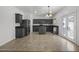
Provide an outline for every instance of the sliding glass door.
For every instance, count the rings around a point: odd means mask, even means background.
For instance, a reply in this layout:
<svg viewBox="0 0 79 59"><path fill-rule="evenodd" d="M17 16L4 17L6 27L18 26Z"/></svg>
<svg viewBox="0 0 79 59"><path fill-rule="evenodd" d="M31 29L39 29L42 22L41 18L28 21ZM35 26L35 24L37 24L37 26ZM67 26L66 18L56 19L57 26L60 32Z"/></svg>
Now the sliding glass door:
<svg viewBox="0 0 79 59"><path fill-rule="evenodd" d="M74 16L72 15L73 16L69 16L68 18L67 31L67 35L70 39L74 39L74 27L75 29L74 24L75 24L74 21Z"/></svg>
<svg viewBox="0 0 79 59"><path fill-rule="evenodd" d="M67 20L64 16L63 21L63 35L66 36L67 36Z"/></svg>
<svg viewBox="0 0 79 59"><path fill-rule="evenodd" d="M76 20L76 16L75 13L73 13L68 15L67 15L63 17L63 18L62 24L63 36L71 40L72 41L76 41L74 40L75 38L75 37L76 31L75 33L76 29L75 31L76 27L75 26L76 22L75 24Z"/></svg>

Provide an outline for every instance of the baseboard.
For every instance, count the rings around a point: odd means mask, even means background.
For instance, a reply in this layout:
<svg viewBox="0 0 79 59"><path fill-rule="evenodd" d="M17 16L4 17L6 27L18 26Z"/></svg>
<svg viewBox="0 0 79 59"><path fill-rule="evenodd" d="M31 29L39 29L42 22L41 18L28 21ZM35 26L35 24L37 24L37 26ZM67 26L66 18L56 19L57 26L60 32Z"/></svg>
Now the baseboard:
<svg viewBox="0 0 79 59"><path fill-rule="evenodd" d="M67 40L78 46L79 46L79 44L76 43L63 36L61 35L57 35L61 37L62 37Z"/></svg>
<svg viewBox="0 0 79 59"><path fill-rule="evenodd" d="M9 39L11 40L7 40L2 43L0 43L0 47L1 46L15 39Z"/></svg>

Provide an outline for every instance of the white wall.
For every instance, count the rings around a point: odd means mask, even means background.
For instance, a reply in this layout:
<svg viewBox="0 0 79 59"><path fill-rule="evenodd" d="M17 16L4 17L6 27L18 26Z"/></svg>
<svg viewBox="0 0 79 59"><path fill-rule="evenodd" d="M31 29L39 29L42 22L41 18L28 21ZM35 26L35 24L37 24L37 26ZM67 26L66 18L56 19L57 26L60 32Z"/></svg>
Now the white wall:
<svg viewBox="0 0 79 59"><path fill-rule="evenodd" d="M18 10L16 7L10 6L0 6L0 46L14 39L15 39L15 13L20 13L24 15L22 11Z"/></svg>
<svg viewBox="0 0 79 59"><path fill-rule="evenodd" d="M79 45L79 7L73 6L75 7L71 6L69 7L65 7L53 17L57 19L55 20L54 24L59 26L59 35L62 36L62 22L61 24L62 20L62 17L66 15L71 14L73 12L75 12L76 17L75 21L76 20L75 26L76 24L75 29L75 38L76 42L75 43Z"/></svg>
<svg viewBox="0 0 79 59"><path fill-rule="evenodd" d="M77 15L77 31L76 29L77 33L77 37L76 35L77 39L77 43L79 46L79 7L77 7L77 13L76 11Z"/></svg>

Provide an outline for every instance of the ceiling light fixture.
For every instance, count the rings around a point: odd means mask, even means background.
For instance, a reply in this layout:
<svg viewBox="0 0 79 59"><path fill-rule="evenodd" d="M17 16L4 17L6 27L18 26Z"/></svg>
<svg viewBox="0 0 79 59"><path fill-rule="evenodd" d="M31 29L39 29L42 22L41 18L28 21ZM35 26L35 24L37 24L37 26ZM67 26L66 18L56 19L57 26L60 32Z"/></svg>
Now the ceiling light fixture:
<svg viewBox="0 0 79 59"><path fill-rule="evenodd" d="M48 12L46 16L51 17L52 16L52 12L50 6L48 6Z"/></svg>

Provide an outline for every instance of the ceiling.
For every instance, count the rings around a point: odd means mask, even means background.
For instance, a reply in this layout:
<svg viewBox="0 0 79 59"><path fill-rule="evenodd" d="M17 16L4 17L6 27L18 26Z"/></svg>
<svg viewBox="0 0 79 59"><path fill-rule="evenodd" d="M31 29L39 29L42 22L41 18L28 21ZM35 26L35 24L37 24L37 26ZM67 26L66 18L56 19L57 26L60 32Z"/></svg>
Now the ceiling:
<svg viewBox="0 0 79 59"><path fill-rule="evenodd" d="M48 14L48 6L15 6L18 8L23 11L23 12L27 14L40 15L41 16L42 15L46 15L47 12ZM50 8L52 12L52 14L54 14L58 12L63 6L50 6Z"/></svg>

